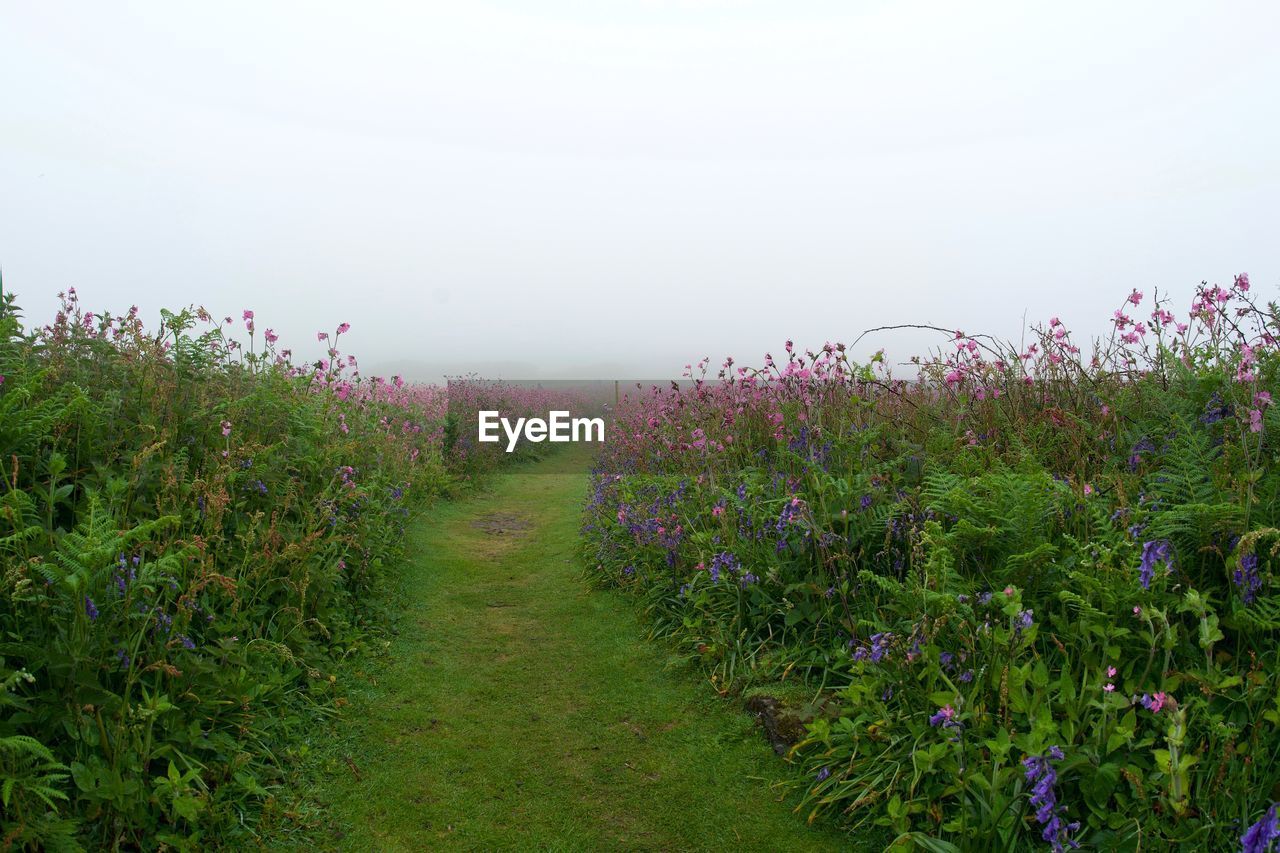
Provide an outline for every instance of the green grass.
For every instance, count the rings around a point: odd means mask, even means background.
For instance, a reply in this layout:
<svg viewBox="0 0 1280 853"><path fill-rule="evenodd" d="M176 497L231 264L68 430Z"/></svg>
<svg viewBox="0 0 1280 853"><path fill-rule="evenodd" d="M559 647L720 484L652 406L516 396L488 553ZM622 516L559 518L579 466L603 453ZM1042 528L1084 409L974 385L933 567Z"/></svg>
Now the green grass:
<svg viewBox="0 0 1280 853"><path fill-rule="evenodd" d="M587 457L577 448L496 478L492 490L437 509L417 524L404 580L402 631L341 716L338 739L319 747L325 768L310 796L328 814L314 838L320 846L352 850L491 849L598 850L819 850L848 848L849 838L807 826L775 784L789 773L739 706L722 700L687 667L673 666L661 647L647 642L633 605L618 595L590 588L574 556Z"/></svg>

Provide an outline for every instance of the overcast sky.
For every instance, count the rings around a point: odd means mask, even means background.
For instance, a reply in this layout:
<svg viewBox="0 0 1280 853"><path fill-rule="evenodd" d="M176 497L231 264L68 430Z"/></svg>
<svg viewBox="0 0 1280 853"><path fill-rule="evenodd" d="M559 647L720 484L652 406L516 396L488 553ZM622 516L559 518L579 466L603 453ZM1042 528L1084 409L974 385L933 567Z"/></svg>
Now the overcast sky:
<svg viewBox="0 0 1280 853"><path fill-rule="evenodd" d="M31 319L51 317L57 291L73 285L94 308L158 310L194 302L236 317L247 307L301 350L315 346L314 330L351 322L350 347L367 367L554 377L671 375L703 355L755 362L787 338L812 347L890 322L925 322L1016 337L1023 323L1056 314L1083 331L1098 332L1130 287L1171 289L1184 308L1196 283L1247 271L1262 294L1280 296L1280 5L1257 3L643 2L256 3L3 3L0 7L0 267ZM904 360L922 339L894 334L876 340Z"/></svg>

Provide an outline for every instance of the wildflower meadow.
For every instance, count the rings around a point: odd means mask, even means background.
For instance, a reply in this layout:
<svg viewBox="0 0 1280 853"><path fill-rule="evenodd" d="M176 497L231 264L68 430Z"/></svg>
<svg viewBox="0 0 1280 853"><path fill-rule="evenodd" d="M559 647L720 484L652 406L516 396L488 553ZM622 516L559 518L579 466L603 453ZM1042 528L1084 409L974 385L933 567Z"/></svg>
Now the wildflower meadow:
<svg viewBox="0 0 1280 853"><path fill-rule="evenodd" d="M159 328L145 329L136 308L119 315L87 310L71 289L52 323L27 327L11 294L0 299L0 448L4 448L0 511L0 849L245 849L297 818L290 774L307 752L303 733L343 704L334 667L367 647L387 603L375 593L398 567L406 524L432 503L459 493L509 458L458 429L467 411L486 406L531 413L571 404L562 394L479 382L462 383L451 400L446 388L362 375L355 357L341 350L347 323L316 333L326 355L313 363L300 362L251 309L221 319L199 308L165 313Z"/></svg>
<svg viewBox="0 0 1280 853"><path fill-rule="evenodd" d="M1280 588L1280 475L1277 468L1280 313L1239 275L1227 286L1203 284L1189 298L1132 291L1120 299L1106 338L1082 342L1056 317L1032 328L1023 344L941 328L942 348L907 364L908 378L896 378L883 352L860 364L841 343L786 351L757 368L700 362L679 386L634 388L618 409L609 442L596 461L583 529L584 560L599 580L638 596L656 631L704 669L721 694L779 696L794 728L785 752L799 768L802 816L846 826L859 849L990 850L1273 849L1280 792Z"/></svg>
<svg viewBox="0 0 1280 853"><path fill-rule="evenodd" d="M1201 284L1180 309L1174 297L1131 290L1111 316L1109 336L1084 343L1057 316L1030 328L1023 343L939 328L941 347L894 368L883 351L860 363L842 343L766 356L759 368L704 360L670 384L619 384L603 443L558 456L547 477L507 478L489 502L439 513L476 496L511 463L545 467L548 445L478 441L479 412L538 418L553 410L599 410L571 391L476 379L433 386L368 375L345 349L346 322L316 333L317 360L299 359L251 309L226 317L189 307L145 328L136 308L119 315L91 311L69 290L50 324L29 324L11 295L0 300L0 561L0 845L7 849L233 849L345 842L319 816L324 783L358 820L399 822L431 839L515 847L504 800L562 752L570 763L541 782L539 804L566 790L565 815L635 779L636 813L668 815L689 755L711 767L732 751L737 785L773 798L749 768L766 741L731 747L732 718L704 721L706 736L681 742L683 691L665 674L663 689L637 690L601 648L616 641L632 673L648 658L629 644L615 598L642 609L655 640L703 672L718 694L757 713L784 762L769 757L797 815L775 815L719 787L717 815L820 849L831 832L854 850L1273 850L1280 833L1280 587L1280 475L1277 466L1280 313L1240 274L1227 286ZM378 653L393 659L382 698L352 712L349 667ZM432 601L405 603L393 590L410 565ZM400 646L384 639L406 606L423 616ZM349 745L318 763L319 730ZM351 728L376 713L379 739L361 741ZM494 768L486 737L500 743L516 769ZM435 554L412 548L414 529L430 530ZM519 811L558 828L567 817ZM472 803L467 774L485 775ZM578 685L576 666L598 674Z"/></svg>

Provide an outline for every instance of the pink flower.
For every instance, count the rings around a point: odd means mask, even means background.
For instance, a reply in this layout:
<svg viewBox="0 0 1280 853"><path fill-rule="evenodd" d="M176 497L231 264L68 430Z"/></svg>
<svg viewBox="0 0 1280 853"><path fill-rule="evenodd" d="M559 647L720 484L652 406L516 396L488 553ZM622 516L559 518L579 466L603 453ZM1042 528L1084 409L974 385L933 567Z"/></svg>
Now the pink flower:
<svg viewBox="0 0 1280 853"><path fill-rule="evenodd" d="M1104 692L1110 693L1115 690L1115 686L1111 683L1107 683L1103 688Z"/></svg>
<svg viewBox="0 0 1280 853"><path fill-rule="evenodd" d="M712 515L715 517L719 517L723 514L724 508L720 506L715 506L712 510Z"/></svg>
<svg viewBox="0 0 1280 853"><path fill-rule="evenodd" d="M317 332L317 340L321 342L327 341L329 336L326 332Z"/></svg>
<svg viewBox="0 0 1280 853"><path fill-rule="evenodd" d="M274 344L278 340L278 336L272 329L268 328L265 332L264 336L267 343L270 344Z"/></svg>
<svg viewBox="0 0 1280 853"><path fill-rule="evenodd" d="M1235 277L1234 286L1239 290L1246 293L1250 288L1249 277L1247 273L1241 273Z"/></svg>
<svg viewBox="0 0 1280 853"><path fill-rule="evenodd" d="M1129 296L1128 301L1134 305L1140 304L1143 298L1143 293L1135 288Z"/></svg>
<svg viewBox="0 0 1280 853"><path fill-rule="evenodd" d="M1109 666L1107 669L1107 678L1114 678L1117 672L1116 668L1113 666Z"/></svg>
<svg viewBox="0 0 1280 853"><path fill-rule="evenodd" d="M1250 412L1250 431L1254 433L1261 433L1263 429L1262 411L1258 409L1252 409Z"/></svg>
<svg viewBox="0 0 1280 853"><path fill-rule="evenodd" d="M221 432L224 437L228 437L231 434L232 426L231 422L227 420L223 420L221 423Z"/></svg>
<svg viewBox="0 0 1280 853"><path fill-rule="evenodd" d="M1134 606L1133 611L1134 616L1140 616L1142 612L1142 608L1139 606Z"/></svg>
<svg viewBox="0 0 1280 853"><path fill-rule="evenodd" d="M1094 490L1091 484L1086 483L1083 487L1083 491L1084 495L1088 496L1093 494Z"/></svg>
<svg viewBox="0 0 1280 853"><path fill-rule="evenodd" d="M1268 392L1264 391L1260 391L1254 394L1254 402L1262 409L1272 404L1272 395Z"/></svg>
<svg viewBox="0 0 1280 853"><path fill-rule="evenodd" d="M349 331L351 327L349 323L343 322L337 329L337 334L343 334Z"/></svg>

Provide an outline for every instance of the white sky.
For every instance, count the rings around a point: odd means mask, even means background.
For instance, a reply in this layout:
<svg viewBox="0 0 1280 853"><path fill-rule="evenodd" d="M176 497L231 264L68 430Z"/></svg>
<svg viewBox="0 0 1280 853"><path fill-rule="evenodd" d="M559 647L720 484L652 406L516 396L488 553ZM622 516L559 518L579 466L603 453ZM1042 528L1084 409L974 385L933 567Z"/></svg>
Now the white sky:
<svg viewBox="0 0 1280 853"><path fill-rule="evenodd" d="M442 3L3 3L0 7L0 266L31 320L49 318L57 291L73 284L93 308L157 310L200 302L219 315L250 308L300 350L315 348L314 330L351 322L350 346L366 366L430 375L467 369L525 377L669 376L704 354L754 363L788 337L812 347L890 322L922 322L1016 337L1023 322L1058 314L1081 331L1098 332L1129 288L1173 290L1184 308L1196 283L1249 271L1256 290L1273 297L1280 281L1280 6L1274 3L634 2L470 2ZM923 339L903 334L877 340L901 359L922 348Z"/></svg>

